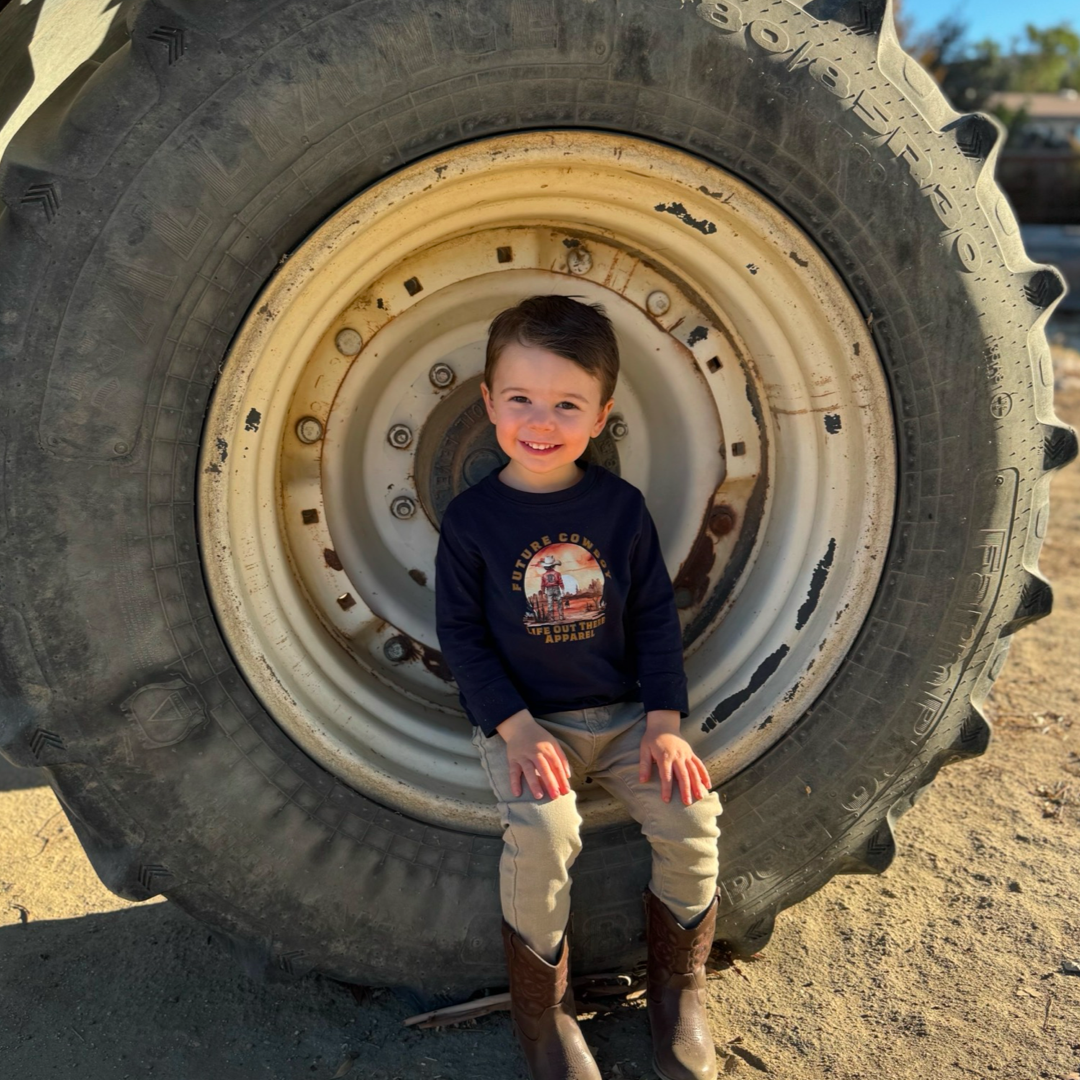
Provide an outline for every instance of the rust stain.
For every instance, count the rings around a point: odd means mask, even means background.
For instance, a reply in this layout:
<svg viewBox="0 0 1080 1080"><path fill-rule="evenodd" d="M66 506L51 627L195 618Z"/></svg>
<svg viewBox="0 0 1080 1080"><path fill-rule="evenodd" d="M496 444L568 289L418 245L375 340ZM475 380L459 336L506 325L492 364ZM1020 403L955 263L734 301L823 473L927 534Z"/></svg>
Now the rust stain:
<svg viewBox="0 0 1080 1080"><path fill-rule="evenodd" d="M401 647L402 655L393 659L394 664L405 663L419 659L427 670L441 680L448 683L453 682L453 676L441 652L417 641L407 634L399 630L389 642ZM391 625L380 619L380 628L385 628Z"/></svg>
<svg viewBox="0 0 1080 1080"><path fill-rule="evenodd" d="M710 534L714 514L721 507L713 507L711 500L690 550L673 582L677 606L684 609L696 606L704 599L709 586L709 574L715 564L716 556L713 538Z"/></svg>
<svg viewBox="0 0 1080 1080"><path fill-rule="evenodd" d="M799 409L784 409L773 406L772 411L775 413L785 415L800 415L808 413L813 413L836 412L839 408L838 403L829 405L810 407Z"/></svg>
<svg viewBox="0 0 1080 1080"><path fill-rule="evenodd" d="M453 676L441 652L435 649L421 645L421 659L426 669L438 678L448 683L453 681Z"/></svg>
<svg viewBox="0 0 1080 1080"><path fill-rule="evenodd" d="M708 528L717 537L725 536L731 532L737 521L737 517L734 511L727 505L717 505L710 511L708 518Z"/></svg>

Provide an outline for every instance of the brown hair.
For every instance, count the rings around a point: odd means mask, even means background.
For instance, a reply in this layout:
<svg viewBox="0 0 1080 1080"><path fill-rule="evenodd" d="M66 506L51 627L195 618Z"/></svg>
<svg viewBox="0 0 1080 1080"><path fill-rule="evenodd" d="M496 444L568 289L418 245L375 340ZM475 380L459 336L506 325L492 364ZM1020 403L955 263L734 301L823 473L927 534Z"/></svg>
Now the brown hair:
<svg viewBox="0 0 1080 1080"><path fill-rule="evenodd" d="M602 305L582 303L568 296L547 294L530 297L497 315L489 327L484 374L484 383L493 392L493 379L498 358L506 347L514 342L529 347L542 348L577 364L601 382L601 406L613 396L619 371L619 351L613 327Z"/></svg>

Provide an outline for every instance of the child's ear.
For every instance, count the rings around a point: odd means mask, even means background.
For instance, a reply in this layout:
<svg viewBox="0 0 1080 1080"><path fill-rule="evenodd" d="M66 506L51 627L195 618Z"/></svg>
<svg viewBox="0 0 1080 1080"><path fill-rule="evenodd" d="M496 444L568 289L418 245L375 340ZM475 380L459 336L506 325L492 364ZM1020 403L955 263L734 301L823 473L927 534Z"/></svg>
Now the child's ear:
<svg viewBox="0 0 1080 1080"><path fill-rule="evenodd" d="M591 433L591 437L595 438L601 433L607 421L609 415L614 404L614 398L607 401L602 407L597 417L597 420Z"/></svg>
<svg viewBox="0 0 1080 1080"><path fill-rule="evenodd" d="M480 385L483 400L489 420L494 424L496 420L492 401L490 391L485 382L482 381Z"/></svg>

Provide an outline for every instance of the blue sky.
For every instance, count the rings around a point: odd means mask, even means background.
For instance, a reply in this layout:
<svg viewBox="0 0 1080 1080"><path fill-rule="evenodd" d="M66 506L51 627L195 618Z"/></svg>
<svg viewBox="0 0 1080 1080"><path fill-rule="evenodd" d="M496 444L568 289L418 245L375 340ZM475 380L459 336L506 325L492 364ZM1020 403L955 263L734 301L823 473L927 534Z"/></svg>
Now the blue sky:
<svg viewBox="0 0 1080 1080"><path fill-rule="evenodd" d="M1027 22L1045 28L1069 20L1073 29L1080 33L1080 5L1077 0L1034 0L1027 4L1019 4L1012 0L900 0L901 16L908 21L916 34L933 26L947 15L958 15L969 27L968 41L974 42L990 36L1006 47L1011 38L1022 36Z"/></svg>

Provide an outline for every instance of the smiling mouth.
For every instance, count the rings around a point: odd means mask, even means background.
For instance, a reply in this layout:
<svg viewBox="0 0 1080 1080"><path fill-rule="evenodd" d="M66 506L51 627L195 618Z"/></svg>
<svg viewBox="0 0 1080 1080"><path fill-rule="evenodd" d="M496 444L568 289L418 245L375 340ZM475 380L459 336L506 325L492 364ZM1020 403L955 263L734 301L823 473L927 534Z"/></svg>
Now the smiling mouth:
<svg viewBox="0 0 1080 1080"><path fill-rule="evenodd" d="M558 448L562 444L549 444L532 442L523 440L518 440L531 451L539 453L544 453L552 451Z"/></svg>

